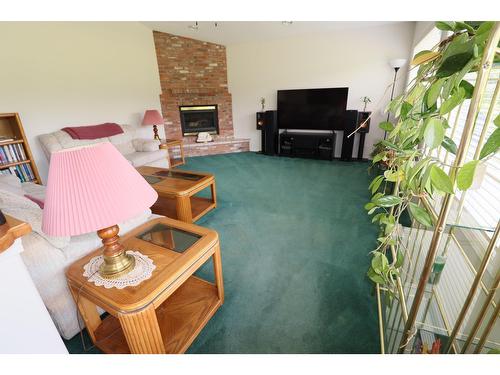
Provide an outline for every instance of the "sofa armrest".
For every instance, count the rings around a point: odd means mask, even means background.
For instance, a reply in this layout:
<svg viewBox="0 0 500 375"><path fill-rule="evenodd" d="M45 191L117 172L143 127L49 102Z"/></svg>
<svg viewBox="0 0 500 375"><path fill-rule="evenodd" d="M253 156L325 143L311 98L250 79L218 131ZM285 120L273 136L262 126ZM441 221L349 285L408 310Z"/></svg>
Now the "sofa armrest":
<svg viewBox="0 0 500 375"><path fill-rule="evenodd" d="M47 133L49 134L43 134L38 137L39 140L45 155L46 155L48 161L49 159L50 161L50 156L53 152L58 151L62 149L62 147L59 141L56 136L52 133Z"/></svg>
<svg viewBox="0 0 500 375"><path fill-rule="evenodd" d="M148 152L157 151L159 148L161 142L157 140L138 138L137 138L132 140L132 143L134 148L136 152Z"/></svg>

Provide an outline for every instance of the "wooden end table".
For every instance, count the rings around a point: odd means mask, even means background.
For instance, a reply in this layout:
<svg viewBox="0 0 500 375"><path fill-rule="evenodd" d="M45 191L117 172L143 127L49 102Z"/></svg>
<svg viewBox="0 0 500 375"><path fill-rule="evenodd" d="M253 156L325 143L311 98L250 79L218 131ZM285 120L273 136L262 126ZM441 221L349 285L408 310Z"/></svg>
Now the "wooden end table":
<svg viewBox="0 0 500 375"><path fill-rule="evenodd" d="M183 145L183 141L181 140L167 139L160 144L159 149L166 149L168 154L167 156L169 159L169 165L171 169L177 166L185 164ZM171 150L176 147L180 148L179 149L179 158L176 158Z"/></svg>
<svg viewBox="0 0 500 375"><path fill-rule="evenodd" d="M127 249L136 250L152 259L156 267L151 277L137 286L130 286L123 289L106 288L87 281L83 274L83 266L87 264L91 258L101 254L99 249L79 260L69 267L66 274L70 289L92 340L97 347L106 353L178 353L184 353L224 301L224 295L220 248L217 233L212 230L166 218L158 218L144 224L122 237L122 243ZM208 282L193 275L209 258L213 259L215 283ZM97 305L110 314L102 320L98 313Z"/></svg>
<svg viewBox="0 0 500 375"><path fill-rule="evenodd" d="M155 167L143 166L136 169L148 181L158 194L159 198L151 208L154 213L183 221L189 223L194 222L211 210L217 207L216 187L214 175L207 173L176 170ZM210 188L211 198L200 197L194 195L207 188Z"/></svg>

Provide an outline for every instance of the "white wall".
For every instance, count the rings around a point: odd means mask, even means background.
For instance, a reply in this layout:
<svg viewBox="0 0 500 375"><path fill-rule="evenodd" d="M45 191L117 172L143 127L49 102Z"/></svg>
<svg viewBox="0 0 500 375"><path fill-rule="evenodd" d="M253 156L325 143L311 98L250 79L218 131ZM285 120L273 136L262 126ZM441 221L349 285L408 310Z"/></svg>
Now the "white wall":
<svg viewBox="0 0 500 375"><path fill-rule="evenodd" d="M363 104L360 99L364 96L370 97L372 102L367 109L374 112L370 131L366 139L364 157L369 157L373 143L383 137L383 132L376 125L386 117L374 106L381 99L383 109L389 100L390 92L383 98L384 91L392 81L394 72L388 64L389 60L395 58L410 58L413 40L414 22L409 22L357 29L325 34L315 34L271 41L228 45L227 50L229 89L233 97L233 116L235 137L251 138L251 150L260 150L260 131L256 130L255 119L255 112L260 110L260 97L266 97L266 109L276 109L276 90L281 89L335 87L349 87L348 108L362 110ZM396 93L400 92L406 81L403 76L397 88ZM338 133L336 154L339 155L339 146L342 136Z"/></svg>
<svg viewBox="0 0 500 375"><path fill-rule="evenodd" d="M433 30L435 26L435 22L429 21L419 21L415 22L415 27L413 39L413 47L416 47L418 43L419 43Z"/></svg>
<svg viewBox="0 0 500 375"><path fill-rule="evenodd" d="M3 53L0 59L0 112L19 112L42 179L47 180L48 162L37 139L37 135L54 131L63 127L94 124L108 121L136 125L140 123L145 109L153 108L160 109L159 95L161 91L153 39L151 30L137 22L66 22L62 23L16 22L0 22L0 44ZM145 135L152 137L152 128L142 129Z"/></svg>

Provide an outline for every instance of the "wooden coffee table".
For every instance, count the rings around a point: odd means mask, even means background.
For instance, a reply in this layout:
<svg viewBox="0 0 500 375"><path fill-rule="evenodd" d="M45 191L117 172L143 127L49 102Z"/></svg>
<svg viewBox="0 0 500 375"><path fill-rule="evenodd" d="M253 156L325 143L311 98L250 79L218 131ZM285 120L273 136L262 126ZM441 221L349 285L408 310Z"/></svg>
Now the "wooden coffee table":
<svg viewBox="0 0 500 375"><path fill-rule="evenodd" d="M173 218L189 223L194 222L211 210L217 207L216 194L215 178L212 174L206 173L177 170L145 166L136 168L142 176L148 181L158 194L159 198L151 208L153 213ZM210 198L201 197L194 195L209 187L212 194Z"/></svg>
<svg viewBox="0 0 500 375"><path fill-rule="evenodd" d="M224 302L224 296L221 257L218 236L215 231L163 217L151 220L123 236L120 240L126 249L138 251L150 258L156 267L149 279L142 281L138 286L128 286L122 289L106 288L87 281L83 274L83 267L94 257L102 253L101 249L96 250L71 265L66 273L69 286L93 343L105 353L184 353L210 319ZM206 281L192 274L212 257L215 283ZM102 319L98 312L98 306L110 314Z"/></svg>

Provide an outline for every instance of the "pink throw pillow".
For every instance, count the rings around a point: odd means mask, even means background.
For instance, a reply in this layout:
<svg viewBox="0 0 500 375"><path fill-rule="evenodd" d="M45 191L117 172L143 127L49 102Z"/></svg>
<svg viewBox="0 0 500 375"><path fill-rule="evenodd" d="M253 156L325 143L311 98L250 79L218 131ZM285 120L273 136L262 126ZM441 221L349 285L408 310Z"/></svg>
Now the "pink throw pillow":
<svg viewBox="0 0 500 375"><path fill-rule="evenodd" d="M27 194L23 195L35 203L42 209L44 208L44 201L41 200L37 198Z"/></svg>

